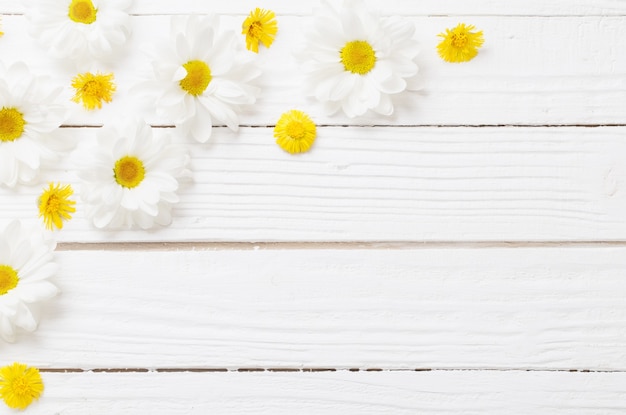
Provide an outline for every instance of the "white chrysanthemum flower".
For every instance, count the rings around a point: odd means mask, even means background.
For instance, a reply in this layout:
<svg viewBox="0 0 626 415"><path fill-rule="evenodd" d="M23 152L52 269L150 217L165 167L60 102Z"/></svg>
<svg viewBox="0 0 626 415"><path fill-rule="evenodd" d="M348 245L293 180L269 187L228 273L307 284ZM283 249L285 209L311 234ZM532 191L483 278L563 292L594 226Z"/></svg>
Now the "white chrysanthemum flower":
<svg viewBox="0 0 626 415"><path fill-rule="evenodd" d="M105 126L98 133L97 146L86 151L80 159L82 167L78 173L82 181L81 197L85 203L85 212L97 228L116 228L138 226L143 229L152 228L155 224L164 226L171 224L171 209L179 200L176 193L179 187L179 179L189 174L187 167L190 158L184 146L171 144L168 135L153 135L153 131L145 122L134 121L123 123L114 127Z"/></svg>
<svg viewBox="0 0 626 415"><path fill-rule="evenodd" d="M34 76L24 63L16 63L6 68L0 62L0 183L13 188L18 183L28 184L34 182L43 163L54 161L59 157L59 153L70 149L72 143L62 135L59 129L66 116L66 109L56 101L62 89L53 87L50 78Z"/></svg>
<svg viewBox="0 0 626 415"><path fill-rule="evenodd" d="M14 342L16 335L16 328L21 328L31 332L35 330L38 324L37 313L34 309L41 302L55 296L59 289L48 280L57 272L58 266L53 260L53 254L56 244L40 227L24 228L19 221L12 221L0 234L0 334L5 341Z"/></svg>
<svg viewBox="0 0 626 415"><path fill-rule="evenodd" d="M238 131L239 123L238 113L243 105L253 104L260 90L250 83L260 75L260 71L251 61L253 57L245 50L238 34L233 31L220 31L218 17L174 16L171 23L171 44L159 46L153 61L154 76L155 80L144 83L143 87L157 94L155 105L159 116L171 121L187 135L191 135L196 141L205 142L210 138L213 124L218 123L224 124L234 131Z"/></svg>
<svg viewBox="0 0 626 415"><path fill-rule="evenodd" d="M131 32L128 12L133 0L28 0L27 5L27 17L30 23L30 32L54 57L66 59L81 60L92 58L103 60L109 58L127 42Z"/></svg>
<svg viewBox="0 0 626 415"><path fill-rule="evenodd" d="M416 79L418 68L416 57L419 51L417 43L413 38L415 28L413 23L399 18L383 18L364 8L363 4L350 0L339 2L329 2L323 0L321 6L315 10L313 24L306 36L305 42L296 53L306 78L305 85L308 94L314 96L325 105L329 113L334 113L341 109L349 117L361 116L370 110L383 115L391 115L394 109L391 97L406 90L420 89Z"/></svg>

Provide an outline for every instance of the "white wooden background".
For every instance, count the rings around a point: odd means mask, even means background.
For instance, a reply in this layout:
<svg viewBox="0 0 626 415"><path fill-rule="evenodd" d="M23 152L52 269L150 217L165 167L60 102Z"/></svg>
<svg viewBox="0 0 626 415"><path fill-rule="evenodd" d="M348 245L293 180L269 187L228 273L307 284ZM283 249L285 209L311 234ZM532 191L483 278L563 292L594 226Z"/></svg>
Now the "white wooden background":
<svg viewBox="0 0 626 415"><path fill-rule="evenodd" d="M30 414L339 414L624 414L626 407L626 2L619 0L473 0L384 0L373 4L414 21L422 48L420 64L426 89L401 101L392 119L326 117L316 103L301 96L299 71L292 55L311 12L312 1L135 0L132 22L135 31L127 54L114 67L119 93L102 111L86 114L77 107L66 128L79 144L92 141L99 125L111 122L133 102L127 91L150 67L141 45L166 39L170 14L219 12L225 24L237 30L248 11L258 6L276 11L280 34L271 49L260 52L263 92L257 106L243 113L239 135L219 127L209 145L191 144L195 181L185 184L172 226L158 231L96 232L79 213L58 235L61 295L47 305L39 330L13 344L0 344L0 363L20 361L42 368L46 389L43 398L26 411ZM0 39L0 60L26 60L36 72L54 74L69 100L72 72L48 59L25 32L22 1L0 0L5 36ZM271 128L282 112L295 107L309 112L321 127L312 152L294 158L274 145ZM486 44L474 61L458 65L446 64L436 56L437 33L462 21L484 29ZM0 219L34 218L40 185L15 191L0 190ZM77 183L73 166L68 159L42 178ZM167 126L163 120L150 119L155 126Z"/></svg>

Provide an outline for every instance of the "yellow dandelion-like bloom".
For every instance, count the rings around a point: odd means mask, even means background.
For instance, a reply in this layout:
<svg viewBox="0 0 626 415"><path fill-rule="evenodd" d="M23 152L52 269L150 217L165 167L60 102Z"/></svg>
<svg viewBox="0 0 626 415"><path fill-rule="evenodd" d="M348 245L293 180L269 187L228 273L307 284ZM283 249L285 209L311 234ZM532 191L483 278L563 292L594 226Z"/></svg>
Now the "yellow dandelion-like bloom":
<svg viewBox="0 0 626 415"><path fill-rule="evenodd" d="M258 47L260 41L265 47L269 48L273 42L278 29L277 23L275 19L275 14L273 11L257 8L250 13L250 14L245 20L242 25L242 34L246 34L246 48L258 54Z"/></svg>
<svg viewBox="0 0 626 415"><path fill-rule="evenodd" d="M471 25L467 25L460 23L451 30L446 28L446 33L441 33L437 36L444 38L437 46L439 55L444 61L456 63L465 62L471 60L478 54L478 49L484 44L483 31L474 32L475 26Z"/></svg>
<svg viewBox="0 0 626 415"><path fill-rule="evenodd" d="M112 73L106 74L85 72L87 73L79 74L72 80L72 87L76 89L76 93L72 100L77 103L82 102L83 106L88 110L101 109L103 101L107 103L111 102L113 94L117 89L113 81L114 77Z"/></svg>
<svg viewBox="0 0 626 415"><path fill-rule="evenodd" d="M276 139L276 143L284 150L292 154L305 152L309 150L315 141L316 135L316 126L309 116L303 112L298 110L291 110L281 115L274 129L274 135Z"/></svg>
<svg viewBox="0 0 626 415"><path fill-rule="evenodd" d="M0 16L0 37L4 35L4 32L2 30L2 19Z"/></svg>
<svg viewBox="0 0 626 415"><path fill-rule="evenodd" d="M49 187L45 189L39 199L39 217L43 218L44 223L47 229L52 230L54 226L58 229L62 229L64 221L71 219L71 213L75 212L75 201L68 198L73 194L73 188L69 185L62 186L59 184L49 183Z"/></svg>
<svg viewBox="0 0 626 415"><path fill-rule="evenodd" d="M43 382L38 369L33 367L28 367L24 364L18 363L14 363L11 365L0 368L0 396L10 408L23 410L27 408L32 402L40 397L44 389Z"/></svg>

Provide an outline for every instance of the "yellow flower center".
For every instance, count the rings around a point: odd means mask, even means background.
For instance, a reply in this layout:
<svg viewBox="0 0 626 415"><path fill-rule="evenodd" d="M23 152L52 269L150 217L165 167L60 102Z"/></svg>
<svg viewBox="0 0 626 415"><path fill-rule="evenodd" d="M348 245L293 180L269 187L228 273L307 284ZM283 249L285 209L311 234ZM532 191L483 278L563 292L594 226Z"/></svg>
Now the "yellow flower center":
<svg viewBox="0 0 626 415"><path fill-rule="evenodd" d="M300 121L295 121L295 120L289 122L286 127L286 131L287 135L293 139L294 139L298 140L303 138L305 134L305 129L303 125Z"/></svg>
<svg viewBox="0 0 626 415"><path fill-rule="evenodd" d="M205 62L198 60L192 60L183 65L187 72L186 77L180 81L180 85L183 90L192 95L197 96L201 94L205 91L212 79L210 67Z"/></svg>
<svg viewBox="0 0 626 415"><path fill-rule="evenodd" d="M366 41L357 40L349 42L340 50L340 57L346 71L362 75L366 74L372 70L376 62L375 52L371 45Z"/></svg>
<svg viewBox="0 0 626 415"><path fill-rule="evenodd" d="M248 35L254 38L259 39L260 39L263 33L263 26L261 22L259 21L254 21L250 26L248 30Z"/></svg>
<svg viewBox="0 0 626 415"><path fill-rule="evenodd" d="M453 32L451 41L453 46L459 48L463 48L467 45L468 39L468 37L466 33L454 33Z"/></svg>
<svg viewBox="0 0 626 415"><path fill-rule="evenodd" d="M13 141L22 136L26 122L25 121L22 113L15 108L9 108L3 107L0 111L0 141L4 142Z"/></svg>
<svg viewBox="0 0 626 415"><path fill-rule="evenodd" d="M0 295L3 295L7 293L18 285L19 279L17 272L11 267L7 265L0 265Z"/></svg>
<svg viewBox="0 0 626 415"><path fill-rule="evenodd" d="M19 396L25 396L30 395L31 390L30 385L23 377L22 377L15 379L12 385L14 393Z"/></svg>
<svg viewBox="0 0 626 415"><path fill-rule="evenodd" d="M97 10L94 6L91 0L72 0L69 7L69 18L73 21L77 23L90 24L96 21Z"/></svg>
<svg viewBox="0 0 626 415"><path fill-rule="evenodd" d="M121 186L128 188L133 188L138 186L143 180L145 176L145 169L142 161L135 157L131 156L124 156L115 163L114 172L114 176L117 183Z"/></svg>

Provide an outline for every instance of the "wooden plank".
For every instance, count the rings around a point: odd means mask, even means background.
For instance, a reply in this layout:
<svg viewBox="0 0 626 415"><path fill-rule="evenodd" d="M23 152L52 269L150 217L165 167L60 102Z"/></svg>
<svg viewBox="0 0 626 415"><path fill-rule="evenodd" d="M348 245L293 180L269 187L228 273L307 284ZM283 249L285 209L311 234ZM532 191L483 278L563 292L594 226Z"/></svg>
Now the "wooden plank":
<svg viewBox="0 0 626 415"><path fill-rule="evenodd" d="M626 55L620 52L626 48L626 17L533 18L476 16L469 21L484 30L486 39L485 47L473 62L461 65L444 63L436 54L437 34L457 23L459 19L447 17L412 17L417 29L416 36L422 46L420 64L424 85L424 91L402 95L396 101L396 112L392 118L372 115L353 119L340 115L330 116L324 113L321 105L303 95L301 74L292 53L302 40L302 26L308 22L305 17L283 16L280 20L280 35L271 49L261 51L257 59L264 72L259 82L262 92L256 105L245 110L239 122L245 125L274 125L281 113L292 108L299 108L310 113L318 124L351 125L432 125L551 124L626 124L625 101ZM116 120L121 114L142 113L129 89L150 74L151 65L144 51L147 44L157 44L168 41L169 16L133 17L134 35L128 46L128 54L104 70L114 71L118 85L118 92L113 102L100 111L87 114L80 106L69 101L72 94L70 84L75 72L67 62L62 65L47 58L45 51L35 45L26 32L26 26L23 16L7 16L4 20L5 35L0 43L0 55L10 57L7 61L22 59L30 64L35 72L51 74L60 85L67 85L63 98L73 110L68 123L74 125L97 125ZM243 18L230 16L223 19L225 27L239 30ZM158 119L150 108L143 114L154 124L169 124L171 120Z"/></svg>
<svg viewBox="0 0 626 415"><path fill-rule="evenodd" d="M189 144L193 182L184 182L180 191L181 201L173 211L174 221L171 226L151 231L98 231L84 218L82 201L77 205L78 213L57 236L63 242L136 241L513 241L561 241L626 240L626 195L623 190L626 173L621 155L625 153L624 128L610 127L592 128L320 128L315 148L309 153L295 158L276 146L270 128L243 128L237 136L224 129L218 130L209 145ZM43 186L23 186L15 190L0 189L1 218L34 220L38 213L35 202ZM67 157L55 167L44 171L43 179L73 183L78 190L73 158ZM96 128L63 130L83 145L91 145ZM172 129L155 129L155 134L171 134Z"/></svg>
<svg viewBox="0 0 626 415"><path fill-rule="evenodd" d="M28 415L48 414L83 415L87 409L92 413L175 415L180 414L335 414L339 413L360 414L418 414L519 415L534 414L557 415L571 414L584 415L601 414L605 415L622 414L626 409L626 396L623 390L626 373L468 372L397 372L367 373L336 372L332 373L86 373L70 374L44 373L45 389L43 397L28 408Z"/></svg>
<svg viewBox="0 0 626 415"><path fill-rule="evenodd" d="M421 0L417 8L414 0L388 0L383 3L379 1L370 1L371 7L378 7L384 14L403 15L497 15L546 16L559 15L574 16L597 15L625 15L626 7L620 0L595 0L591 2L583 0L553 0L549 2L538 0L512 0L505 3L488 0L476 0L469 3L463 0ZM202 13L244 14L254 7L268 8L282 15L288 14L305 15L311 13L312 8L319 3L311 1L267 0L257 4L245 4L241 2L223 2L199 0L179 0L175 2L168 0L136 0L131 12L139 14ZM22 2L11 0L0 0L0 13L22 13L24 9Z"/></svg>
<svg viewBox="0 0 626 415"><path fill-rule="evenodd" d="M46 368L341 368L551 369L626 370L626 287L623 270L626 266L626 248L500 248L496 249L316 250L69 251L56 254L62 270L55 281L63 293L47 305L39 330L32 335L22 334L15 344L3 345L3 356Z"/></svg>

